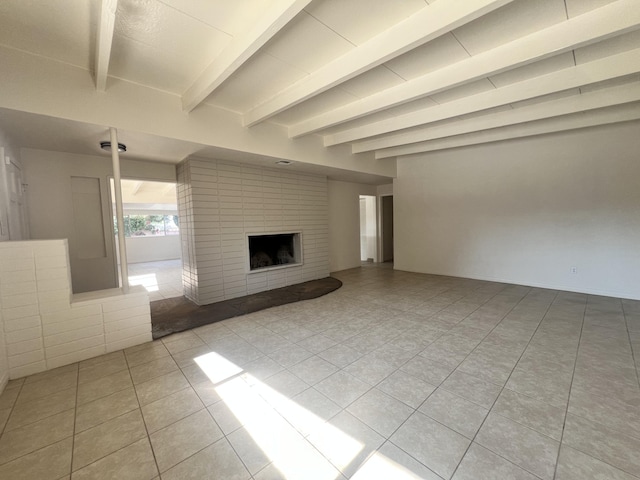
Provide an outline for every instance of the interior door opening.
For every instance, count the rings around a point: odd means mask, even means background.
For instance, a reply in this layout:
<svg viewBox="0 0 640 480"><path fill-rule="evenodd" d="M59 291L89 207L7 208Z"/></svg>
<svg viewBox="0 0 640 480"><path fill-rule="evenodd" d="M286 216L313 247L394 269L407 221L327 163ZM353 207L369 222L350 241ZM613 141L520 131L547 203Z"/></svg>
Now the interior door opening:
<svg viewBox="0 0 640 480"><path fill-rule="evenodd" d="M360 197L360 245L361 261L366 262L377 262L377 236L376 213L376 196L362 195Z"/></svg>
<svg viewBox="0 0 640 480"><path fill-rule="evenodd" d="M151 301L175 297L183 295L182 284L182 267L179 218L177 207L176 184L170 182L124 179L121 181L122 189L125 238L130 285L142 285L147 289ZM117 264L120 265L120 255L117 238L115 239ZM114 213L115 209L114 184L111 178L111 191ZM113 216L114 233L117 237L117 221Z"/></svg>

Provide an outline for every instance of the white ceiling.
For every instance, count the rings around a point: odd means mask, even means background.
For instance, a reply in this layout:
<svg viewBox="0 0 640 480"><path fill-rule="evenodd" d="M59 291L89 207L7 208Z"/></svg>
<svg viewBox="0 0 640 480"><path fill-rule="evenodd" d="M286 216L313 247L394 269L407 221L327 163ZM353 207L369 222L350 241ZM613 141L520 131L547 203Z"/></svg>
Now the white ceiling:
<svg viewBox="0 0 640 480"><path fill-rule="evenodd" d="M117 79L178 95L188 116L207 105L237 113L242 120L238 128L251 130L261 123L277 124L287 130L290 143L312 135L320 136L329 152L336 145L349 144L353 152L371 152L372 158L383 159L518 137L529 131L534 135L640 119L640 0L102 0L66 0L64 5L48 0L1 0L0 5L0 46L86 70L106 82L106 94ZM22 146L93 154L98 141L105 136L105 127L4 109L0 111L0 125ZM149 160L176 162L193 153L227 159L238 153L151 134L122 130L122 139L147 145L136 157ZM108 62L103 73L97 65L100 60Z"/></svg>

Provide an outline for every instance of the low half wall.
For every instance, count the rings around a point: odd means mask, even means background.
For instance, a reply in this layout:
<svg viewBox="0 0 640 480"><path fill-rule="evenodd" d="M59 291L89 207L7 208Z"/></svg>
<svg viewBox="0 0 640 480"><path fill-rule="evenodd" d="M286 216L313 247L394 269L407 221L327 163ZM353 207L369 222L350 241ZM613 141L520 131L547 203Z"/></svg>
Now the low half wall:
<svg viewBox="0 0 640 480"><path fill-rule="evenodd" d="M126 294L119 288L72 295L67 239L8 242L0 242L0 323L3 330L7 357L9 378L13 379L65 365L151 340L151 323L148 293L142 286L131 287Z"/></svg>

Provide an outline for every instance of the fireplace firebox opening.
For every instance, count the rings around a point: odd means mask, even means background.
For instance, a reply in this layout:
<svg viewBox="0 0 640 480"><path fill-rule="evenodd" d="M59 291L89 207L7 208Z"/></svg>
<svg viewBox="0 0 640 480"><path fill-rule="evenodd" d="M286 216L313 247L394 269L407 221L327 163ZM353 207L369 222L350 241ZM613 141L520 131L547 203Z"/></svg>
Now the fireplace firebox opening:
<svg viewBox="0 0 640 480"><path fill-rule="evenodd" d="M263 234L251 234L247 235L248 241L248 250L249 272L261 271L269 269L283 268L302 264L301 232L293 232L291 233Z"/></svg>

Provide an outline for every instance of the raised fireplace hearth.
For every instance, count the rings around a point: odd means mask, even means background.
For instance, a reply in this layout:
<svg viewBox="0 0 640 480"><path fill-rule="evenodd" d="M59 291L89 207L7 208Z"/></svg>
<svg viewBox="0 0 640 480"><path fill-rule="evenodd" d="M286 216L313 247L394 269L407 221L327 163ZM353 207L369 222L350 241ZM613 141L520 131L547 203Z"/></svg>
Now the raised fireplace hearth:
<svg viewBox="0 0 640 480"><path fill-rule="evenodd" d="M285 233L255 234L247 234L248 254L248 267L247 271L251 273L273 269L284 268L302 265L302 241L300 232L289 232Z"/></svg>

